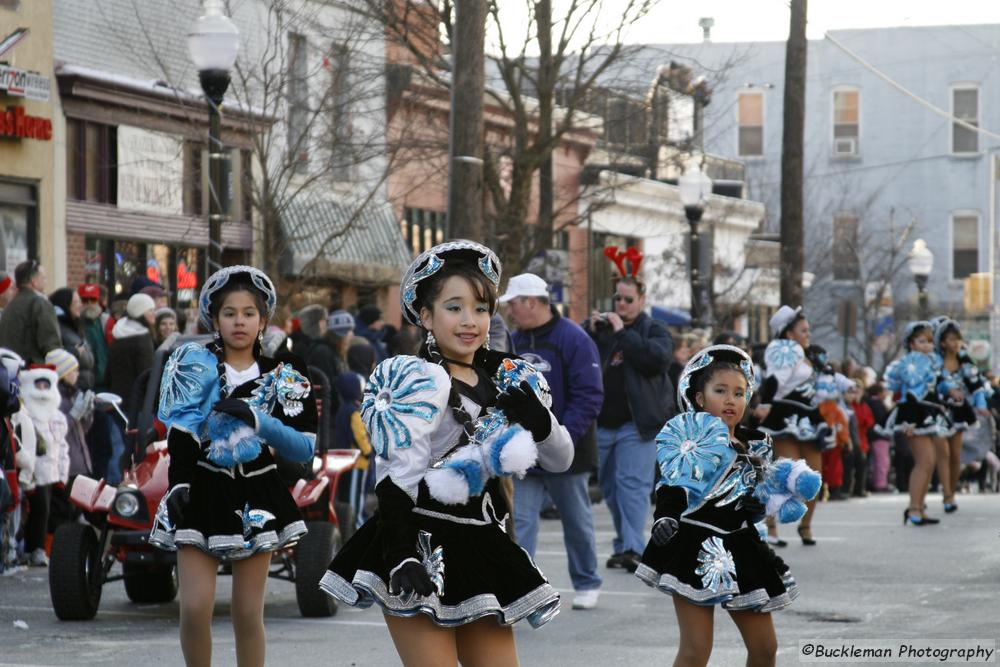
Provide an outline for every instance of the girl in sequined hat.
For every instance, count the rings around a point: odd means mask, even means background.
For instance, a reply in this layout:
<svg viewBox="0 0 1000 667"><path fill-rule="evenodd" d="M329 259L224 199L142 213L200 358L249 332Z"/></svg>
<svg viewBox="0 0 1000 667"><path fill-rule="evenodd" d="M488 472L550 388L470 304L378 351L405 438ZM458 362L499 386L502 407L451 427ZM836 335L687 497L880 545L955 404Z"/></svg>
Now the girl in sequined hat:
<svg viewBox="0 0 1000 667"><path fill-rule="evenodd" d="M799 592L786 564L766 545L757 526L771 506L754 495L771 465L771 442L767 435L741 425L757 383L751 357L735 346L715 345L698 352L683 369L678 382L678 405L683 412L666 423L656 438L659 476L651 537L635 575L648 585L672 596L680 630L680 643L676 664L708 664L712 646L714 608L721 605L738 625L748 651L748 664L773 664L777 643L770 613L788 606ZM804 463L798 462L796 476L810 475ZM811 483L818 490L818 475ZM781 467L793 466L786 459Z"/></svg>
<svg viewBox="0 0 1000 667"><path fill-rule="evenodd" d="M559 597L526 554L503 529L511 507L499 481L513 474L523 475L533 464L558 473L568 468L573 454L571 438L547 408L551 401L543 376L516 356L490 351L488 336L490 318L496 309L501 264L491 249L466 240L441 244L415 258L401 282L401 305L405 320L427 332L419 357L400 355L381 362L369 378L360 410L376 457L377 511L338 552L320 586L343 603L361 607L379 604L403 664L456 665L458 655L469 664L516 665L517 659L511 624L524 619L537 628L558 612Z"/></svg>
<svg viewBox="0 0 1000 667"><path fill-rule="evenodd" d="M271 359L261 354L261 336L275 308L276 294L269 277L253 267L235 266L222 269L207 279L199 299L199 316L202 326L213 334L208 346L188 342L173 352L166 363L160 386L158 417L168 428L169 490L159 504L149 542L156 547L177 551L182 651L188 665L211 663L211 626L219 561L230 562L233 576L232 614L239 664L264 664L263 604L272 551L294 545L307 531L288 488L277 469L280 457L293 462L312 461L317 420L316 405L303 362L289 353Z"/></svg>
<svg viewBox="0 0 1000 667"><path fill-rule="evenodd" d="M902 433L906 438L914 459L908 485L910 503L903 516L904 525L926 526L939 523L939 519L925 515L925 498L935 467L936 453L934 441L951 427L949 415L940 401L937 392L940 358L934 351L934 325L928 321L921 320L909 323L902 332L903 356L889 364L883 377L888 389L893 392L896 404L887 420L886 431Z"/></svg>
<svg viewBox="0 0 1000 667"><path fill-rule="evenodd" d="M989 382L983 376L965 348L960 325L955 320L945 317L936 322L933 336L935 351L941 356L937 389L938 395L950 418L950 428L945 429L941 435L937 464L938 476L942 483L944 511L949 514L958 510L955 497L961 470L961 455L964 432L978 423L977 414L989 417L988 401L993 392Z"/></svg>

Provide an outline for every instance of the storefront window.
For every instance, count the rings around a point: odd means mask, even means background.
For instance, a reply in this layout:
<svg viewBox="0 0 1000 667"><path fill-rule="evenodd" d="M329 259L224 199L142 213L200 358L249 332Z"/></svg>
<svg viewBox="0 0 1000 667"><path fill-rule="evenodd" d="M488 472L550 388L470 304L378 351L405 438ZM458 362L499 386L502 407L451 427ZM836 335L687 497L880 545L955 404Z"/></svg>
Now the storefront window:
<svg viewBox="0 0 1000 667"><path fill-rule="evenodd" d="M176 289L174 296L178 314L186 318L185 333L197 333L199 284L198 277L200 250L193 248L186 248L176 250L176 275L175 279Z"/></svg>
<svg viewBox="0 0 1000 667"><path fill-rule="evenodd" d="M16 265L28 259L32 251L32 239L37 207L34 187L22 184L0 181L0 269L12 275Z"/></svg>

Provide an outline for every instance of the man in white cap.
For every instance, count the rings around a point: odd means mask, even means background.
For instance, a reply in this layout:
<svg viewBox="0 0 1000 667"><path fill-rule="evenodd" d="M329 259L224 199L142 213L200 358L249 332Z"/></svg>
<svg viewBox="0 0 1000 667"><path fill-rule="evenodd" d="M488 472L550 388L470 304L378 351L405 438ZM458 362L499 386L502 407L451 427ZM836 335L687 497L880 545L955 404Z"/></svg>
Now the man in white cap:
<svg viewBox="0 0 1000 667"><path fill-rule="evenodd" d="M588 489L588 479L597 466L597 447L595 419L601 408L604 392L596 344L576 323L562 317L550 303L548 287L544 280L534 274L521 274L510 279L506 292L498 300L508 306L508 313L518 330L512 334L515 351L544 374L550 386L553 401L552 412L569 431L575 446L574 461L565 473L550 473L534 468L522 479L515 479L515 533L521 545L533 558L537 543L539 515L547 491L558 509L563 525L570 575L576 594L572 604L574 609L590 609L596 606L602 581L597 569L597 556L593 518Z"/></svg>

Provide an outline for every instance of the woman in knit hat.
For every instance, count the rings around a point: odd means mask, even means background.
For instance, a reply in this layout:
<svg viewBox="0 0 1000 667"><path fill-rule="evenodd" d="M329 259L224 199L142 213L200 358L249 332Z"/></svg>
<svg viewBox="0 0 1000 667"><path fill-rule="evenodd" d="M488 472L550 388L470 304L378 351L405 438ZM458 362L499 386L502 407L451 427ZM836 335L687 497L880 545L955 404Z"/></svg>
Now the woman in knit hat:
<svg viewBox="0 0 1000 667"><path fill-rule="evenodd" d="M63 522L75 520L80 513L69 501L68 491L72 486L74 478L81 474L91 476L93 472L92 458L86 440L86 434L93 421L94 393L90 390L83 390L78 383L80 376L80 366L76 358L64 349L55 349L46 354L45 364L53 367L58 377L58 388L61 399L59 407L60 411L65 417L68 429L65 438L68 447L69 463L69 480L65 487L53 490L51 514L49 525L50 529Z"/></svg>

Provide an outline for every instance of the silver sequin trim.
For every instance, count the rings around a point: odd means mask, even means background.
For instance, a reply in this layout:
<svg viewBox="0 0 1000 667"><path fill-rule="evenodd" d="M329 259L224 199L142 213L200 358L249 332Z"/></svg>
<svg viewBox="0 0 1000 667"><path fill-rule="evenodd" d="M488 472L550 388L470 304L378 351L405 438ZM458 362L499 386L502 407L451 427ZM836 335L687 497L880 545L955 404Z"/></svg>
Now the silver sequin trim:
<svg viewBox="0 0 1000 667"><path fill-rule="evenodd" d="M635 572L635 576L651 587L671 595L678 594L696 604L707 606L719 604L726 610L739 611L751 610L763 613L781 610L790 605L792 601L798 597L799 591L796 583L790 575L786 574L782 579L787 591L779 596L770 597L765 589L759 589L739 595L737 588L717 593L706 589L697 589L679 580L671 574L666 573L660 574L646 564L640 564Z"/></svg>
<svg viewBox="0 0 1000 667"><path fill-rule="evenodd" d="M539 626L557 614L560 596L547 582L505 607L501 606L493 594L483 594L470 598L456 605L444 605L436 595L418 599L406 605L399 597L389 595L384 581L376 574L363 570L357 570L352 584L332 571L327 572L320 582L320 588L343 603L365 609L376 602L386 613L398 616L411 617L421 613L428 615L436 625L447 627L460 626L488 616L495 616L501 625L508 626L533 615L540 620Z"/></svg>
<svg viewBox="0 0 1000 667"><path fill-rule="evenodd" d="M156 527L150 534L149 543L165 550L174 551L180 546L195 546L212 556L224 560L241 560L262 552L283 549L293 545L308 532L304 522L299 520L286 526L279 534L274 531L261 532L248 542L242 535L215 535L206 539L200 531L192 529L179 529L173 534Z"/></svg>

